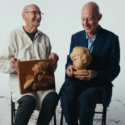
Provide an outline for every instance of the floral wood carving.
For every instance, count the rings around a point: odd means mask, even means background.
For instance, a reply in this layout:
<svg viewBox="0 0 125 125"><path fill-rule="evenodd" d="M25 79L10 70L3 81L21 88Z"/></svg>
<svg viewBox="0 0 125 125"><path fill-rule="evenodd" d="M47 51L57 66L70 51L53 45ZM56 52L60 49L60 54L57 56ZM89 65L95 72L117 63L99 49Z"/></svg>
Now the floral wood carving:
<svg viewBox="0 0 125 125"><path fill-rule="evenodd" d="M34 71L34 75L27 75L26 78L26 83L24 85L24 89L26 89L30 87L33 89L31 90L36 90L38 88L42 86L48 86L50 84L54 84L54 78L50 76L49 77L50 74L49 73L48 66L49 68L49 63L45 62L38 62L37 65L36 63L32 69Z"/></svg>

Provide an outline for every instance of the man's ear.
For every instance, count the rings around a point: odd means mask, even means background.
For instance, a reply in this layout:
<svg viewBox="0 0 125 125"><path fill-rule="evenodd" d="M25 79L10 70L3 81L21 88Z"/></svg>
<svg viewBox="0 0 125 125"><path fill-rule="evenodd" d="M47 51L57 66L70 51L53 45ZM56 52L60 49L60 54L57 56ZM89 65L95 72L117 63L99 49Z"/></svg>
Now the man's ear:
<svg viewBox="0 0 125 125"><path fill-rule="evenodd" d="M25 21L25 13L22 13L22 17Z"/></svg>
<svg viewBox="0 0 125 125"><path fill-rule="evenodd" d="M102 17L102 14L99 14L98 19L98 21L100 21Z"/></svg>

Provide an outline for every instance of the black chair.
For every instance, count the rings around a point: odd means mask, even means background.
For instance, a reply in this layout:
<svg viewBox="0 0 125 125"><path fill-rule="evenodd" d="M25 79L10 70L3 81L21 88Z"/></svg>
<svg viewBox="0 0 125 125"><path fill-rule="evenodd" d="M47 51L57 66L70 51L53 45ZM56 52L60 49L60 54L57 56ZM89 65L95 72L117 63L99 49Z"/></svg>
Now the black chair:
<svg viewBox="0 0 125 125"><path fill-rule="evenodd" d="M101 112L96 112L94 113L101 114L102 114L102 125L106 125L106 119L107 107L105 106L103 106L103 111ZM63 125L63 113L62 111L61 116L60 125ZM65 81L66 79L67 78L68 78L67 74L65 72ZM67 61L68 59L68 54L67 56ZM101 104L103 103L99 103L97 104ZM65 68L66 68L66 67L65 66Z"/></svg>
<svg viewBox="0 0 125 125"><path fill-rule="evenodd" d="M11 97L11 125L15 124L14 123L15 116L15 112L18 110L15 108L15 104L12 100L12 94ZM54 114L54 125L56 125L56 111Z"/></svg>
<svg viewBox="0 0 125 125"><path fill-rule="evenodd" d="M103 106L103 111L101 112L96 112L94 113L101 114L102 114L102 121L101 125L106 125L106 119L107 107L105 106ZM63 112L61 112L61 116L60 125L63 125ZM101 104L100 102L99 104Z"/></svg>

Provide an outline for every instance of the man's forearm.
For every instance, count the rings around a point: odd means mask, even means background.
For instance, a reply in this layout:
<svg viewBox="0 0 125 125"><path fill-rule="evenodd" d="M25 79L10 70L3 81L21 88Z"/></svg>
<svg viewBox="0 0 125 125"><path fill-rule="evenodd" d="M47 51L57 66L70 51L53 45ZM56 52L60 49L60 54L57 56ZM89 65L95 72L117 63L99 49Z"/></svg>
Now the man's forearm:
<svg viewBox="0 0 125 125"><path fill-rule="evenodd" d="M10 67L9 62L10 60L1 59L0 57L0 71L3 73L11 73L15 71L15 70Z"/></svg>
<svg viewBox="0 0 125 125"><path fill-rule="evenodd" d="M113 65L115 66L111 66L104 70L99 70L97 71L98 75L96 77L96 82L99 83L108 83L113 81L118 75L120 71L120 66L119 65L117 66Z"/></svg>

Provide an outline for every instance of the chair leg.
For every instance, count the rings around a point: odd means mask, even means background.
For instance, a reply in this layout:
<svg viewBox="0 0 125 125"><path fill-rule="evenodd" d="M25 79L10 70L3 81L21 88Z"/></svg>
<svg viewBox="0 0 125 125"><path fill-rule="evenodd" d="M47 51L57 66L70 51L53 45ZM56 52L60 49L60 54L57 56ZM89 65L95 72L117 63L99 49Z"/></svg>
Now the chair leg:
<svg viewBox="0 0 125 125"><path fill-rule="evenodd" d="M13 125L13 108L12 97L11 98L11 125Z"/></svg>
<svg viewBox="0 0 125 125"><path fill-rule="evenodd" d="M61 113L61 118L60 125L63 125L63 110Z"/></svg>
<svg viewBox="0 0 125 125"><path fill-rule="evenodd" d="M56 125L56 111L54 114L54 125Z"/></svg>
<svg viewBox="0 0 125 125"><path fill-rule="evenodd" d="M107 109L104 105L104 125L106 125L106 117Z"/></svg>
<svg viewBox="0 0 125 125"><path fill-rule="evenodd" d="M106 115L107 109L104 105L103 107L103 111L102 118L102 125L106 125Z"/></svg>
<svg viewBox="0 0 125 125"><path fill-rule="evenodd" d="M103 105L103 109L102 118L102 124L100 125L105 125L103 124L104 122L104 107Z"/></svg>
<svg viewBox="0 0 125 125"><path fill-rule="evenodd" d="M13 102L12 101L13 105L13 114L14 118L13 116L14 119L13 120L15 119L15 103Z"/></svg>
<svg viewBox="0 0 125 125"><path fill-rule="evenodd" d="M15 124L14 123L15 115L15 104L12 100L12 94L11 96L11 125Z"/></svg>

